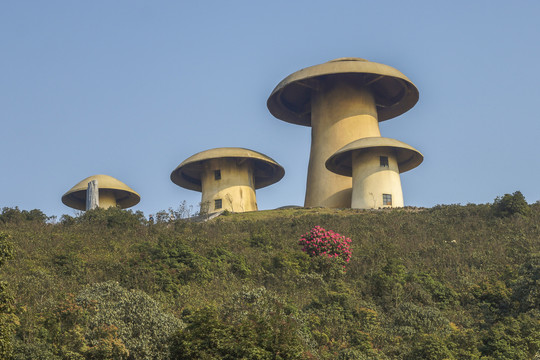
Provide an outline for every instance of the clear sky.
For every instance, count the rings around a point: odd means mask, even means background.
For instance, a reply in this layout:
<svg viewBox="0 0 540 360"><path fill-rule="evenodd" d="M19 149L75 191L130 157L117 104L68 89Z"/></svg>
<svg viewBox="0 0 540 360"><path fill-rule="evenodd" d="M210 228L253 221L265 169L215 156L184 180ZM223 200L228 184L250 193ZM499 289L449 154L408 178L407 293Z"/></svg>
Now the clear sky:
<svg viewBox="0 0 540 360"><path fill-rule="evenodd" d="M0 132L2 152L0 159L0 207L39 208L48 215L75 214L60 201L62 195L79 181L93 174L108 174L122 181L141 194L142 200L135 208L147 214L177 206L184 200L197 207L201 194L175 186L168 176L181 161L198 152L217 147L243 147L264 153L279 162L287 172L279 183L257 191L259 209L270 209L286 205L303 205L310 144L310 128L279 121L268 112L265 102L275 86L288 75L300 69L341 57L359 57L396 67L417 85L421 96L416 106L401 116L381 123L381 135L404 141L424 153L424 163L401 176L406 205L431 207L437 204L486 203L503 194L520 190L530 203L540 200L540 1L360 1L281 1L120 1L0 1Z"/></svg>

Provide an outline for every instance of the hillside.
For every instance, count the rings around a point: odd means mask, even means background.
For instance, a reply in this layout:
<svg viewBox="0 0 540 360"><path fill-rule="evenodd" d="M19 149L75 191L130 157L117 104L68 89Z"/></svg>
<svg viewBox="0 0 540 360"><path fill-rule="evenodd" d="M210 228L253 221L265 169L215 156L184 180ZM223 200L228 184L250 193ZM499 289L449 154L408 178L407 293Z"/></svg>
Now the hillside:
<svg viewBox="0 0 540 360"><path fill-rule="evenodd" d="M0 216L0 248L6 255L13 244L13 257L2 256L0 276L8 285L0 300L2 316L1 352L13 351L13 359L165 359L170 358L237 359L532 359L540 355L540 203L535 203L522 214L497 211L494 205L439 206L429 209L400 209L377 211L314 209L289 209L225 215L201 224L182 219L149 224L141 214L115 209L90 211L75 218L67 216L51 224L39 210L28 212L5 208ZM297 240L317 225L350 238L352 255L345 272L336 258L311 257L303 251Z"/></svg>

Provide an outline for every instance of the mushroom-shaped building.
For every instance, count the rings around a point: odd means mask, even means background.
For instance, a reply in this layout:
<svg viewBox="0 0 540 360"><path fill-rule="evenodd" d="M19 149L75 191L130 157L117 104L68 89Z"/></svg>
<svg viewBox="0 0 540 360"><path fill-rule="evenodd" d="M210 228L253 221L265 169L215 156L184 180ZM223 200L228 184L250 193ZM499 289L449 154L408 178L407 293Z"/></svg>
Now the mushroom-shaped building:
<svg viewBox="0 0 540 360"><path fill-rule="evenodd" d="M418 102L419 93L414 84L404 75L392 67L358 58L342 58L300 70L287 77L278 84L267 101L268 110L277 118L292 123L312 127L312 140L306 189L305 206L350 207L352 184L351 178L333 173L326 169L325 164L326 160L345 145L361 138L381 136L378 122L393 118L411 109Z"/></svg>
<svg viewBox="0 0 540 360"><path fill-rule="evenodd" d="M352 177L352 194L351 207L360 209L390 207L404 207L401 183L399 174L417 167L423 160L423 156L420 152L409 145L397 140L383 137L369 137L357 140L340 149L326 161L326 168L337 174Z"/></svg>
<svg viewBox="0 0 540 360"><path fill-rule="evenodd" d="M62 196L62 202L66 205L75 209L82 210L86 210L87 198L87 191L89 183L96 181L99 193L98 202L98 207L103 208L115 207L128 208L133 206L140 202L140 195L124 183L108 175L95 175L84 179L77 184Z"/></svg>
<svg viewBox="0 0 540 360"><path fill-rule="evenodd" d="M254 211L258 209L256 199L255 190L272 184L280 180L284 175L283 167L266 155L245 148L216 148L197 153L184 161L171 173L170 179L176 184L188 189L202 192L201 206L205 208L210 213L226 210L237 212Z"/></svg>

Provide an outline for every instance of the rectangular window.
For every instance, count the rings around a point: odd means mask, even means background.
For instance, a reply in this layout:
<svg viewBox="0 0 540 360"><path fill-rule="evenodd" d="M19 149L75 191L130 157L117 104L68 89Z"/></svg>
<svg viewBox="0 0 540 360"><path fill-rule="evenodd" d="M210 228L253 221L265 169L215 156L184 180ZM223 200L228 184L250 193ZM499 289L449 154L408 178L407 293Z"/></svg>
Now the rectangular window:
<svg viewBox="0 0 540 360"><path fill-rule="evenodd" d="M380 156L380 167L389 167L388 158L387 156Z"/></svg>
<svg viewBox="0 0 540 360"><path fill-rule="evenodd" d="M221 178L221 174L220 170L214 170L215 181L216 180L220 180Z"/></svg>
<svg viewBox="0 0 540 360"><path fill-rule="evenodd" d="M214 205L215 210L223 208L222 207L222 199L215 199L215 207Z"/></svg>
<svg viewBox="0 0 540 360"><path fill-rule="evenodd" d="M391 206L392 204L392 195L390 194L383 194L383 205L388 206L388 205Z"/></svg>

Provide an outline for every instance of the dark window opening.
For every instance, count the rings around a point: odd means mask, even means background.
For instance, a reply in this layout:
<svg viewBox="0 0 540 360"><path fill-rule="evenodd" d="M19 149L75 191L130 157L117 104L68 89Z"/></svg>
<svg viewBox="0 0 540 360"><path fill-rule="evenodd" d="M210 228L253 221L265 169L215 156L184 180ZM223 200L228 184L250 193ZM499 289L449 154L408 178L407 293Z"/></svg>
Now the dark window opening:
<svg viewBox="0 0 540 360"><path fill-rule="evenodd" d="M215 199L215 203L214 206L215 210L223 208L222 207L222 199Z"/></svg>
<svg viewBox="0 0 540 360"><path fill-rule="evenodd" d="M380 156L380 167L389 167L388 158L387 156Z"/></svg>
<svg viewBox="0 0 540 360"><path fill-rule="evenodd" d="M215 180L220 180L221 178L221 174L220 170L214 170L214 174Z"/></svg>
<svg viewBox="0 0 540 360"><path fill-rule="evenodd" d="M391 206L392 204L392 195L390 194L383 194L383 205L387 205Z"/></svg>

